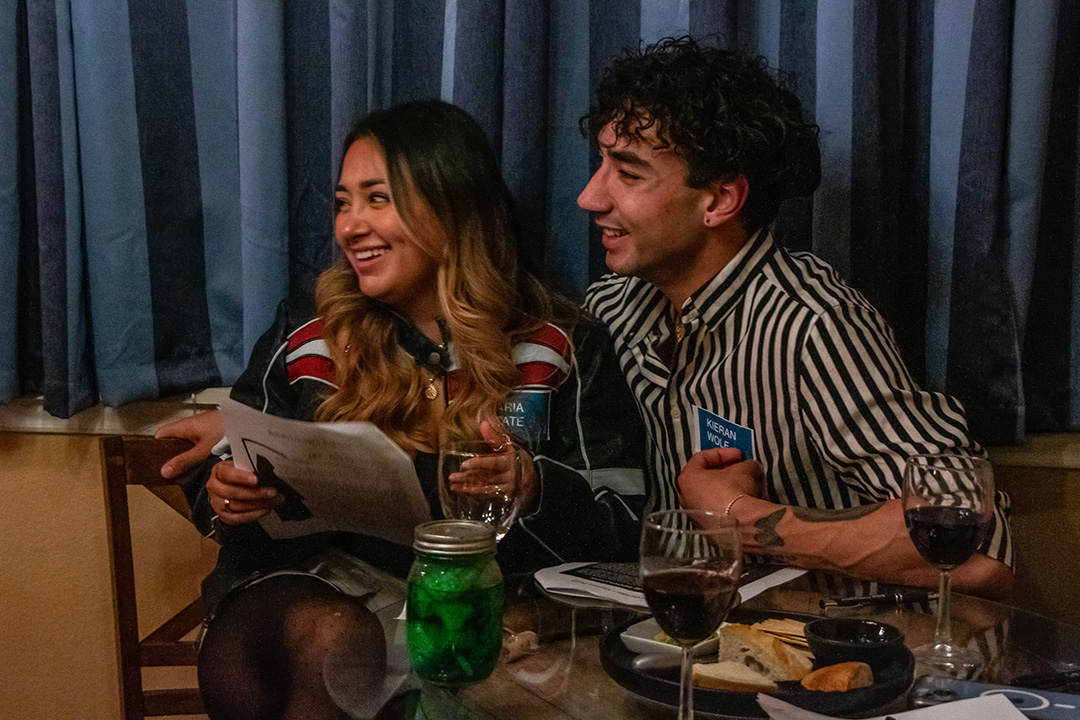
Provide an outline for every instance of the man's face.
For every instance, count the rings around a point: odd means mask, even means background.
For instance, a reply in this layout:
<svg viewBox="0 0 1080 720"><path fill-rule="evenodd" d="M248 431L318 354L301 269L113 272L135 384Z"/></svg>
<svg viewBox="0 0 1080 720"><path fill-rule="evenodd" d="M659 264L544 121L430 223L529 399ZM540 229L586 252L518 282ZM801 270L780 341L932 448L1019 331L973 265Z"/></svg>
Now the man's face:
<svg viewBox="0 0 1080 720"><path fill-rule="evenodd" d="M639 276L662 289L682 284L687 275L694 272L695 263L706 249L706 227L703 220L710 201L709 190L697 190L687 186L688 164L669 147L664 148L656 136L655 126L644 130L639 137L618 137L611 122L599 132L598 141L602 163L578 198L578 205L591 212L602 232L608 268L619 274Z"/></svg>

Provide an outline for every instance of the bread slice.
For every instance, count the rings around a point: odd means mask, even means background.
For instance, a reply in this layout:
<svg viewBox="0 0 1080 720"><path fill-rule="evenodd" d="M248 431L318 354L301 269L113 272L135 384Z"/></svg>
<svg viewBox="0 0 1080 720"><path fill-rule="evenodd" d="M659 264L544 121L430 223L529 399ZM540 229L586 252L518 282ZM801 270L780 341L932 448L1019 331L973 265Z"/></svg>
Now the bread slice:
<svg viewBox="0 0 1080 720"><path fill-rule="evenodd" d="M812 670L812 655L808 652L789 646L776 638L746 625L738 624L729 624L722 628L719 635L718 658L720 662L735 662L743 664L776 682L800 680Z"/></svg>
<svg viewBox="0 0 1080 720"><path fill-rule="evenodd" d="M776 637L787 644L807 649L808 643L805 637L805 623L789 618L777 619L769 618L750 626L756 629Z"/></svg>
<svg viewBox="0 0 1080 720"><path fill-rule="evenodd" d="M727 661L715 663L693 664L693 682L697 685L704 688L744 692L760 692L768 694L775 693L778 688L777 684L765 676L738 662Z"/></svg>
<svg viewBox="0 0 1080 720"><path fill-rule="evenodd" d="M864 687L868 687L874 683L872 669L864 662L844 662L823 667L813 671L805 676L801 681L802 686L809 690L822 691L845 691Z"/></svg>

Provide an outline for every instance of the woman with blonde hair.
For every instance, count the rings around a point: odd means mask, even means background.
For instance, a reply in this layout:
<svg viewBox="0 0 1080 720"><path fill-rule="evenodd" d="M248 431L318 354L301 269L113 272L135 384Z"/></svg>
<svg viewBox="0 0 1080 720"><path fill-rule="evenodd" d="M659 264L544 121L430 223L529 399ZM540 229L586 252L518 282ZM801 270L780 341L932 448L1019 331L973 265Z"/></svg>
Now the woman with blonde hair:
<svg viewBox="0 0 1080 720"><path fill-rule="evenodd" d="M372 422L410 455L434 516L440 517L435 470L439 442L481 434L495 446L511 438L520 449L520 516L498 547L497 559L507 574L571 561L633 559L636 555L637 519L645 494L641 465L643 438L637 412L603 326L548 290L522 264L507 194L496 162L481 129L463 110L442 102L425 100L374 112L361 120L347 137L336 196L335 233L341 256L318 280L315 310L286 300L230 396L267 413L305 420ZM348 533L324 533L287 540L271 540L255 521L282 501L253 474L214 457L186 483L196 522L222 543L217 567L203 586L210 614L199 657L200 686L211 718L337 717L321 677L323 657L341 638L362 636L381 644L383 636L358 597L365 593L361 561L403 576L412 560L412 549L367 536ZM209 439L212 416L199 424L164 427L158 433Z"/></svg>

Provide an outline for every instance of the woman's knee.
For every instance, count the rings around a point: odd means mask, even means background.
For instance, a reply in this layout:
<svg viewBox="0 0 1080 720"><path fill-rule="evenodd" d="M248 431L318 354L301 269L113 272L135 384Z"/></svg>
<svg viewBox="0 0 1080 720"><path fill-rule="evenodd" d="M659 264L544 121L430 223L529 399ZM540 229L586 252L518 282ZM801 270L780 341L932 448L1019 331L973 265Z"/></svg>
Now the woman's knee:
<svg viewBox="0 0 1080 720"><path fill-rule="evenodd" d="M339 596L331 598L313 598L290 607L284 619L283 638L294 682L319 685L323 682L323 669L329 655L333 655L339 661L347 661L358 674L357 682L381 682L385 673L386 659L386 648L383 630L376 616L353 599Z"/></svg>
<svg viewBox="0 0 1080 720"><path fill-rule="evenodd" d="M277 576L247 587L219 609L204 638L199 657L199 684L211 719L262 718L280 717L284 708L300 699L306 704L327 705L322 665L330 652L344 653L349 663L372 677L368 682L380 682L385 669L385 640L378 619L354 599L341 594L324 582L306 576Z"/></svg>

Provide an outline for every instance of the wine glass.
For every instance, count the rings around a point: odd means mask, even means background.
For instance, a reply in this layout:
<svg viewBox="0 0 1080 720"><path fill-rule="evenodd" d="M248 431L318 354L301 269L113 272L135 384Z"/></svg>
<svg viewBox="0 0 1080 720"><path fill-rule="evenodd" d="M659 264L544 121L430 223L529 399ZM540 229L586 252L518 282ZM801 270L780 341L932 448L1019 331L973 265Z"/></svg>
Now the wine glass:
<svg viewBox="0 0 1080 720"><path fill-rule="evenodd" d="M501 540L509 530L517 516L519 508L519 489L521 478L521 464L516 445L508 439L500 447L494 448L486 440L447 440L440 445L438 468L438 485L440 501L444 516L449 519L469 519L484 522L495 528L497 542Z"/></svg>
<svg viewBox="0 0 1080 720"><path fill-rule="evenodd" d="M920 455L907 458L902 491L905 521L913 544L925 560L940 570L938 609L934 640L913 650L918 663L935 674L965 679L973 677L984 662L977 651L953 643L950 618L950 572L970 558L981 542L990 521L995 499L992 467L986 460L960 455Z"/></svg>
<svg viewBox="0 0 1080 720"><path fill-rule="evenodd" d="M737 522L731 517L700 510L669 510L650 513L643 522L640 550L640 573L646 601L660 627L681 646L682 654L678 719L685 720L693 719L692 679L693 646L709 637L723 622L736 595L742 564L742 551Z"/></svg>

